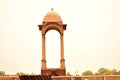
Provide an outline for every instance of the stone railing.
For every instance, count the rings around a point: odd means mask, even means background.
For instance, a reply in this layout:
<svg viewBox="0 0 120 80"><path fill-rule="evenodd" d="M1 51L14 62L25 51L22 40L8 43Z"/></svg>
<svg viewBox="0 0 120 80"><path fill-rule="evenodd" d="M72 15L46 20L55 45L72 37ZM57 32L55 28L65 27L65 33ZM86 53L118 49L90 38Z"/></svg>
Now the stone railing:
<svg viewBox="0 0 120 80"><path fill-rule="evenodd" d="M20 80L19 77L20 76L0 76L0 80Z"/></svg>
<svg viewBox="0 0 120 80"><path fill-rule="evenodd" d="M45 76L37 75L34 75L30 76L0 76L0 80L120 80L120 75L116 76L117 75L113 75L107 76L109 75L94 76L52 76L50 79L50 76Z"/></svg>
<svg viewBox="0 0 120 80"><path fill-rule="evenodd" d="M52 76L52 80L120 80L120 75L116 76L117 75L109 75L111 76L103 75L105 76L102 75L100 76Z"/></svg>

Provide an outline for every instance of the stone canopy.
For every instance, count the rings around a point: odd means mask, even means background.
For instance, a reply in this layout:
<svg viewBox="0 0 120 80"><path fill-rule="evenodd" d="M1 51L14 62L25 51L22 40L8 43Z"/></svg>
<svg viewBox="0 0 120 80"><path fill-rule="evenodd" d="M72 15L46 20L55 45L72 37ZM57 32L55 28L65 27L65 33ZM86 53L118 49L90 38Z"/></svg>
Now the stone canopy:
<svg viewBox="0 0 120 80"><path fill-rule="evenodd" d="M66 75L65 61L64 56L64 30L66 30L66 28L67 24L63 24L62 21L61 17L60 16L57 12L53 11L53 9L50 10L52 11L47 12L47 13L44 17L42 24L38 25L40 32L41 30L42 36L42 58L41 63L42 61L41 70L41 75L48 75L53 74L53 73L57 75L62 76ZM61 46L60 44L61 48L60 46L61 50L60 48L61 52L59 53L61 53L60 66L60 68L47 68L46 63L47 63L46 58L46 37L45 37L47 32L50 30L52 30L53 29L59 32L60 34L60 42Z"/></svg>

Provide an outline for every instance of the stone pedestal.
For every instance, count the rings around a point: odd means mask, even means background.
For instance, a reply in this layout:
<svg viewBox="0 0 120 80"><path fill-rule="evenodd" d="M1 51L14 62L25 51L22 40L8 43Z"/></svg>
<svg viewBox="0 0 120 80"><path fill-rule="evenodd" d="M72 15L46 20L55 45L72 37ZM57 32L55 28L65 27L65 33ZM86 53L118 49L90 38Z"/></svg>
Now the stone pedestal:
<svg viewBox="0 0 120 80"><path fill-rule="evenodd" d="M49 68L45 70L41 70L41 75L45 75L58 76L65 76L66 74L66 70L65 69L57 68Z"/></svg>

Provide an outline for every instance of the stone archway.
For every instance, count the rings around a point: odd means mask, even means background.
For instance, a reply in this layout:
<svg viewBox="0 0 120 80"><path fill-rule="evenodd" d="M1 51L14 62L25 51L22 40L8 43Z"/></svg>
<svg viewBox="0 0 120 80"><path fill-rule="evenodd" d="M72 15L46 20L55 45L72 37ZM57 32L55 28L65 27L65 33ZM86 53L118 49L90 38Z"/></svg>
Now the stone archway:
<svg viewBox="0 0 120 80"><path fill-rule="evenodd" d="M65 75L66 71L65 66L64 51L64 30L66 30L66 24L62 24L62 22L61 17L54 11L52 10L50 11L45 15L42 25L38 25L39 27L39 29L42 33L42 58L41 62L42 60L41 73L43 75L50 75L51 73L51 72L55 71L53 72L59 75ZM60 68L47 68L46 63L46 43L45 45L46 39L45 41L46 38L45 37L46 33L50 30L52 30L53 29L59 32L60 34L60 42L61 46L60 44L61 48L61 57L60 64Z"/></svg>
<svg viewBox="0 0 120 80"><path fill-rule="evenodd" d="M47 63L46 64L47 68L59 68L60 66L60 60L61 60L60 56L61 52L60 54L61 50L59 49L61 49L60 42L60 35L58 31L54 30L50 30L46 33L45 38L46 36L46 59ZM54 64L55 65L52 64L53 62Z"/></svg>

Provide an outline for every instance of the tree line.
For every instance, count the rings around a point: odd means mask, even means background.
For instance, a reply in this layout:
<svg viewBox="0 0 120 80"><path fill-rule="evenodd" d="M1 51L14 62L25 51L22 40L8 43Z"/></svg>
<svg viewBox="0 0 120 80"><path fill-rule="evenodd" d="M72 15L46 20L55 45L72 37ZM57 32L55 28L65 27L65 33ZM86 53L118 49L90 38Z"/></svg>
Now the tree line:
<svg viewBox="0 0 120 80"><path fill-rule="evenodd" d="M82 76L86 76L99 75L120 75L120 70L114 69L100 68L100 70L99 68L97 72L92 72L91 70L87 70L83 72L82 71ZM74 75L79 76L80 74L76 72L75 73ZM71 75L68 71L67 74L69 76L71 76L72 75L72 73Z"/></svg>
<svg viewBox="0 0 120 80"><path fill-rule="evenodd" d="M99 68L97 72L92 72L91 70L87 70L81 73L83 74L81 74L82 76L86 76L99 75L120 75L120 70L114 69L100 68L100 70ZM18 73L14 74L15 76L26 75L37 75L33 72L34 73L31 73L17 72ZM0 76L8 76L12 74L7 74L3 71L0 71ZM66 75L69 76L75 75L78 76L80 75L78 72L75 72L75 74L70 74L68 71Z"/></svg>
<svg viewBox="0 0 120 80"><path fill-rule="evenodd" d="M18 72L15 74L14 75L14 76L27 75L36 75L34 72L30 73ZM10 76L11 74L6 74L5 71L0 71L0 76ZM13 75L14 74L12 74L12 75Z"/></svg>

